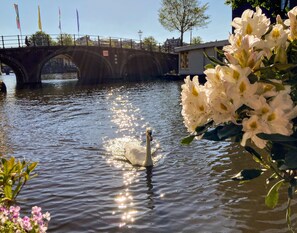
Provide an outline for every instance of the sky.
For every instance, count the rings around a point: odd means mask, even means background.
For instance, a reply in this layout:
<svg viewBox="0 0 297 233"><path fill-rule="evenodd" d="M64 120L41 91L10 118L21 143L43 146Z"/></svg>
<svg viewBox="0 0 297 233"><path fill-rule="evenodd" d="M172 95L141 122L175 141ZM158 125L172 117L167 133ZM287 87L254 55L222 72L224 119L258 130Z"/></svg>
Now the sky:
<svg viewBox="0 0 297 233"><path fill-rule="evenodd" d="M18 5L22 35L30 35L38 31L38 5L40 8L40 12L42 27L43 31L48 34L59 34L59 8L61 13L61 25L62 33L73 34L78 34L77 23L76 10L78 11L79 19L79 35L92 35L104 37L110 37L132 39L139 40L138 30L142 31L142 39L146 37L152 36L160 43L165 42L167 38L178 38L180 35L178 31L171 32L165 29L158 21L158 12L161 7L161 0L1 0L0 5L0 36L16 35L21 34L16 24L16 14L13 4ZM209 7L205 14L210 15L210 23L204 28L193 29L192 33L193 37L200 36L203 42L207 42L227 39L231 29L231 7L224 4L225 0L197 0L202 4L209 3ZM186 32L184 36L184 41L189 43L190 37L190 32Z"/></svg>

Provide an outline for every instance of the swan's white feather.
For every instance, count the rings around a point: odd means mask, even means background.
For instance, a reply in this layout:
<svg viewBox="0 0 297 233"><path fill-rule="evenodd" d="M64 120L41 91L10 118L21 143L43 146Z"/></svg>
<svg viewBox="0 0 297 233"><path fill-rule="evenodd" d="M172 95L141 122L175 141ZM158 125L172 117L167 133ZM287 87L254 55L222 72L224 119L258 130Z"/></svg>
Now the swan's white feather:
<svg viewBox="0 0 297 233"><path fill-rule="evenodd" d="M125 149L125 156L129 162L133 165L144 166L144 164L146 157L146 147L140 145L139 143L135 142L129 142L131 143L127 143Z"/></svg>

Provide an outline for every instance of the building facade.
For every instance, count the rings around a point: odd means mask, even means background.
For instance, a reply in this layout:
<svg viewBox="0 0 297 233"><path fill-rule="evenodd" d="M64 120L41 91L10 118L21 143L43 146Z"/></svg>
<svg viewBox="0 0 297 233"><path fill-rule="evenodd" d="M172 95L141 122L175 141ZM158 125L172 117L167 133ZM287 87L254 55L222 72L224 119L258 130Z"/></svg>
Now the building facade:
<svg viewBox="0 0 297 233"><path fill-rule="evenodd" d="M207 58L206 54L211 57L216 57L214 58L220 59L219 53L218 53L217 49L220 50L226 45L229 44L228 40L220 40L222 41L217 41L200 44L184 46L175 48L175 53L176 51L179 55L179 75L181 76L194 75L198 75L203 76L203 73L205 69L205 65L206 65L212 62Z"/></svg>

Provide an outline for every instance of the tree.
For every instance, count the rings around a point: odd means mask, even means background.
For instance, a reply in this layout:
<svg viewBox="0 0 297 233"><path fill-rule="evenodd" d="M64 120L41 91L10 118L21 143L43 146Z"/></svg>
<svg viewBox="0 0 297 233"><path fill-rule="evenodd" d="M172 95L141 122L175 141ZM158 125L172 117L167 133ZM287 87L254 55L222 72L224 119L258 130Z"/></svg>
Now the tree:
<svg viewBox="0 0 297 233"><path fill-rule="evenodd" d="M201 44L203 42L201 37L199 36L195 36L197 37L193 37L191 43L192 44Z"/></svg>
<svg viewBox="0 0 297 233"><path fill-rule="evenodd" d="M209 22L209 16L204 13L208 8L208 3L204 4L205 5L200 6L200 2L196 0L162 0L162 6L159 10L159 21L164 28L170 31L174 31L176 30L180 32L180 45L183 46L183 36L185 32L194 28L202 27L206 26Z"/></svg>
<svg viewBox="0 0 297 233"><path fill-rule="evenodd" d="M144 47L149 49L151 50L155 50L153 49L157 48L157 42L155 38L151 36L147 37L145 37L142 42Z"/></svg>
<svg viewBox="0 0 297 233"><path fill-rule="evenodd" d="M227 0L224 2L228 5L231 5L233 9L239 8L240 7L248 3L249 4L253 7L260 6L258 7L264 8L270 12L273 17L275 17L279 14L282 18L286 18L286 15L287 11L293 3L290 3L290 0Z"/></svg>
<svg viewBox="0 0 297 233"><path fill-rule="evenodd" d="M51 35L49 35L42 31L37 31L36 33L30 36L29 40L33 47L34 46L47 46L55 44L55 43L50 36Z"/></svg>
<svg viewBox="0 0 297 233"><path fill-rule="evenodd" d="M67 34L63 33L65 34L59 34L61 35L57 38L57 42L58 40L60 45L69 46L74 45L74 43L72 35L68 34Z"/></svg>

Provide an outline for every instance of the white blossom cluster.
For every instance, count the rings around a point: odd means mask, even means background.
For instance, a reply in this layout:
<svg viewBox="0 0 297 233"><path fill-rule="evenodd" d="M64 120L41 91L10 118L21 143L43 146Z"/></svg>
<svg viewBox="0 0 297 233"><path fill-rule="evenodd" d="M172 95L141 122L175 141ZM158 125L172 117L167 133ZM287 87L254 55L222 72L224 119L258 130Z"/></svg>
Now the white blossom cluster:
<svg viewBox="0 0 297 233"><path fill-rule="evenodd" d="M267 141L256 137L258 133L289 135L293 134L293 125L292 121L297 115L297 107L293 102L290 95L291 89L289 85L284 85L280 79L271 78L264 82L261 79L261 70L265 65L262 61L273 58L274 64L287 64L287 49L290 43L297 39L297 7L296 7L288 12L288 19L284 20L277 16L275 24L271 24L269 19L263 14L261 8L256 8L256 11L249 10L245 10L240 18L234 18L232 25L235 29L233 34L229 37L229 44L223 48L224 54L227 60L226 65L218 65L214 68L206 69L204 72L206 76L206 83L203 85L199 83L198 76L186 78L182 88L181 99L182 97L182 114L184 118L184 123L189 132L194 132L198 126L202 126L213 120L216 125L228 123L241 124L243 133L241 145L245 146L246 142L250 139L258 148L265 148ZM244 117L238 113L241 108L245 109ZM257 80L252 82L248 77L253 75Z"/></svg>

